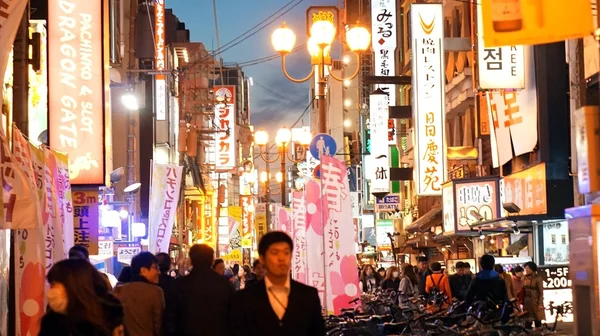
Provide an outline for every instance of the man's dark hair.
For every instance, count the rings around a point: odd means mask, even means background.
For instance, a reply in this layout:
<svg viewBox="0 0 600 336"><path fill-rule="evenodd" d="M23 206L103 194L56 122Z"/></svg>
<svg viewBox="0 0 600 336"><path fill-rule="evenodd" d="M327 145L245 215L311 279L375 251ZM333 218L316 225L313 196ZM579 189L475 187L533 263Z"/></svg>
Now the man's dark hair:
<svg viewBox="0 0 600 336"><path fill-rule="evenodd" d="M191 263L194 268L211 268L214 258L214 252L213 248L208 245L204 244L196 244L191 247L189 251L189 255Z"/></svg>
<svg viewBox="0 0 600 336"><path fill-rule="evenodd" d="M494 270L495 260L494 256L488 254L484 254L480 259L480 265L481 269L486 270Z"/></svg>
<svg viewBox="0 0 600 336"><path fill-rule="evenodd" d="M158 266L161 273L166 273L170 270L171 266L171 258L169 254L164 252L161 252L155 255L158 261Z"/></svg>
<svg viewBox="0 0 600 336"><path fill-rule="evenodd" d="M424 262L428 262L428 258L425 256L421 256L417 257L417 262L419 263Z"/></svg>
<svg viewBox="0 0 600 336"><path fill-rule="evenodd" d="M232 271L234 276L237 276L240 268L240 265L236 263L232 267Z"/></svg>
<svg viewBox="0 0 600 336"><path fill-rule="evenodd" d="M471 266L469 262L464 262L463 267L464 268L468 270L472 269L471 268Z"/></svg>
<svg viewBox="0 0 600 336"><path fill-rule="evenodd" d="M259 259L255 259L253 262L252 266L252 270L255 271L256 268L260 262L260 260Z"/></svg>
<svg viewBox="0 0 600 336"><path fill-rule="evenodd" d="M529 267L533 272L537 272L538 267L534 262L530 261L530 262L525 263L523 267L526 268L524 267Z"/></svg>
<svg viewBox="0 0 600 336"><path fill-rule="evenodd" d="M463 269L464 267L464 262L460 261L455 264L455 269Z"/></svg>
<svg viewBox="0 0 600 336"><path fill-rule="evenodd" d="M271 231L264 235L261 239L258 245L258 251L260 256L264 256L271 245L278 243L284 243L288 244L291 250L293 250L293 242L289 235L282 231Z"/></svg>
<svg viewBox="0 0 600 336"><path fill-rule="evenodd" d="M505 273L504 267L502 265L498 264L497 263L494 267L494 270L498 273L500 274Z"/></svg>
<svg viewBox="0 0 600 336"><path fill-rule="evenodd" d="M216 259L215 259L212 265L213 270L214 269L220 264L224 264L224 260L220 258Z"/></svg>
<svg viewBox="0 0 600 336"><path fill-rule="evenodd" d="M442 268L441 263L437 262L433 262L431 265L431 270L434 272L438 272L442 270Z"/></svg>
<svg viewBox="0 0 600 336"><path fill-rule="evenodd" d="M143 268L151 269L152 265L157 265L158 261L156 257L150 252L145 251L141 252L132 258L131 263L131 269L134 276L140 275L142 267Z"/></svg>
<svg viewBox="0 0 600 336"><path fill-rule="evenodd" d="M516 273L523 272L524 272L524 268L520 266L517 266L511 269L511 273L514 275L516 275Z"/></svg>
<svg viewBox="0 0 600 336"><path fill-rule="evenodd" d="M85 246L83 245L77 244L79 245L75 245L69 249L69 254L68 252L69 259L82 259L89 260L89 252Z"/></svg>

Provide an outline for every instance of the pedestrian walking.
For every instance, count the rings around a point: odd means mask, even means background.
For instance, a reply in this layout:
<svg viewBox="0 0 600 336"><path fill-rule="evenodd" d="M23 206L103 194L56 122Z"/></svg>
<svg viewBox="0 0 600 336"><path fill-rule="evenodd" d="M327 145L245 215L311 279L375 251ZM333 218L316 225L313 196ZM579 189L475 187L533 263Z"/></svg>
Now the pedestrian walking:
<svg viewBox="0 0 600 336"><path fill-rule="evenodd" d="M325 334L325 329L320 299L316 289L290 279L291 262L293 249L293 241L286 233L279 231L272 231L263 236L259 243L258 249L260 261L266 270L265 278L244 290L237 292L232 303L232 317L231 322L233 336L259 335L264 336L319 336Z"/></svg>

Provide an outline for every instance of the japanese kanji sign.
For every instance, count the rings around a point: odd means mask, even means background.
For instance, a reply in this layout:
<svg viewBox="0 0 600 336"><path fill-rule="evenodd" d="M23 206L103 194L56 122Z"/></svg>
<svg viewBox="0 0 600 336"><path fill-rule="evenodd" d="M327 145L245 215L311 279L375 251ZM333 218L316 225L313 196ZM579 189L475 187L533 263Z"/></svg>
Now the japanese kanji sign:
<svg viewBox="0 0 600 336"><path fill-rule="evenodd" d="M253 196L239 196L239 203L242 208L242 213L240 233L242 238L242 242L241 243L243 248L252 248L252 237L254 229L254 223L255 213L250 210L254 205Z"/></svg>
<svg viewBox="0 0 600 336"><path fill-rule="evenodd" d="M372 37L372 46L374 53L374 62L375 76L395 76L395 57L397 45L397 21L396 0L371 0L371 7ZM386 127L389 145L396 146L396 132L395 119L387 119L388 113L386 109ZM377 86L388 94L389 106L394 106L396 101L396 90L395 85L389 84L382 84Z"/></svg>
<svg viewBox="0 0 600 336"><path fill-rule="evenodd" d="M415 128L414 176L418 195L435 196L442 196L441 186L445 179L446 171L445 116L445 80L443 68L444 64L444 20L442 4L412 4L410 13L412 22L411 28L412 44L412 84L414 99L413 109Z"/></svg>
<svg viewBox="0 0 600 336"><path fill-rule="evenodd" d="M98 211L98 193L97 189L92 191L76 191L72 192L73 202L74 207L73 212L74 236L74 245L84 245L92 256L98 254L98 234L99 236L98 223L99 218Z"/></svg>
<svg viewBox="0 0 600 336"><path fill-rule="evenodd" d="M149 251L153 253L164 252L168 252L171 237L179 199L183 167L175 165L159 164L152 162L152 173L150 199L149 228Z"/></svg>
<svg viewBox="0 0 600 336"><path fill-rule="evenodd" d="M523 89L525 86L525 74L524 49L522 45L516 46L494 47L486 47L484 43L483 30L483 26L481 6L476 6L478 11L478 46L477 50L478 56L477 62L479 75L478 79L479 89Z"/></svg>
<svg viewBox="0 0 600 336"><path fill-rule="evenodd" d="M389 148L387 144L387 134L388 100L386 94L379 94L376 92L370 95L370 121L369 125L370 131L370 140L371 144L370 159L371 163L367 172L367 176L371 182L371 193L385 193L389 192Z"/></svg>
<svg viewBox="0 0 600 336"><path fill-rule="evenodd" d="M218 133L216 133L215 138L216 153L215 164L217 170L231 170L236 164L237 143L235 138L236 130L236 111L235 90L235 86L215 86L214 90L217 102L215 105L215 117L214 122L216 125Z"/></svg>

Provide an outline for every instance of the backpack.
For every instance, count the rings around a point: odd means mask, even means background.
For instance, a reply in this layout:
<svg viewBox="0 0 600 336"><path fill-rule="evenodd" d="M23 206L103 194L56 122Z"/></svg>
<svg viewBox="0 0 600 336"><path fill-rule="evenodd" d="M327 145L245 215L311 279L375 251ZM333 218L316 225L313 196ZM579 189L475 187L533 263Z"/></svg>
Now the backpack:
<svg viewBox="0 0 600 336"><path fill-rule="evenodd" d="M439 303L444 300L443 299L445 293L444 292L440 287L440 285L445 276L443 273L438 282L436 283L434 279L433 274L430 274L429 277L430 277L433 284L429 292L429 298L430 298L432 302L430 303L434 304Z"/></svg>

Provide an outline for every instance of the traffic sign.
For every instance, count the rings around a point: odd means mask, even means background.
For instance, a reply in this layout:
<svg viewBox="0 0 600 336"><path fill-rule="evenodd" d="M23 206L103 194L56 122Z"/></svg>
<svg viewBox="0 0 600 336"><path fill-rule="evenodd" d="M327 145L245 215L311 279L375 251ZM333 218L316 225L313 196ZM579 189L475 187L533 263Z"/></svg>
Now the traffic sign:
<svg viewBox="0 0 600 336"><path fill-rule="evenodd" d="M321 154L328 156L334 156L337 151L337 146L335 140L329 134L323 133L319 133L314 136L310 144L309 150L312 156L320 160Z"/></svg>
<svg viewBox="0 0 600 336"><path fill-rule="evenodd" d="M318 165L314 168L313 173L314 178L320 179L321 175L321 166L320 164Z"/></svg>

